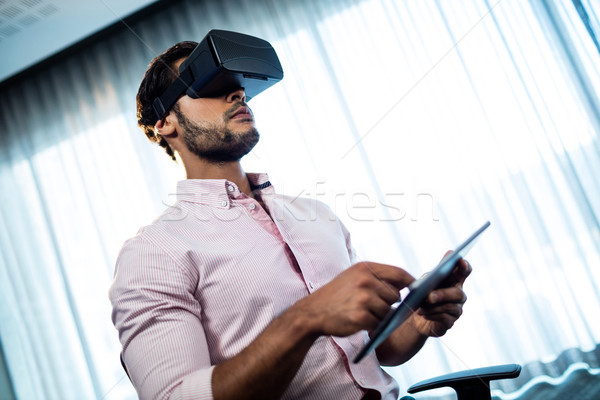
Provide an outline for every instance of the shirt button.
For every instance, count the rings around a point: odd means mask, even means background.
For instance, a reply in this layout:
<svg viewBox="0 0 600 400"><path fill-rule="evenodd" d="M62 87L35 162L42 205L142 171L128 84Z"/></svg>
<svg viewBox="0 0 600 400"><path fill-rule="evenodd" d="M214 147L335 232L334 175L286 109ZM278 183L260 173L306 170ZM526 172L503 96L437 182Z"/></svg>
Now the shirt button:
<svg viewBox="0 0 600 400"><path fill-rule="evenodd" d="M361 384L362 385L366 385L366 380L362 378L359 380L360 385Z"/></svg>
<svg viewBox="0 0 600 400"><path fill-rule="evenodd" d="M229 187L228 185L228 189L230 192L234 191L234 187L230 185Z"/></svg>
<svg viewBox="0 0 600 400"><path fill-rule="evenodd" d="M228 204L228 202L224 200L221 202L222 207L226 207Z"/></svg>
<svg viewBox="0 0 600 400"><path fill-rule="evenodd" d="M251 210L254 210L256 206L254 203L252 203L249 205L249 209Z"/></svg>
<svg viewBox="0 0 600 400"><path fill-rule="evenodd" d="M310 289L314 289L315 286L312 281L309 281L308 284Z"/></svg>

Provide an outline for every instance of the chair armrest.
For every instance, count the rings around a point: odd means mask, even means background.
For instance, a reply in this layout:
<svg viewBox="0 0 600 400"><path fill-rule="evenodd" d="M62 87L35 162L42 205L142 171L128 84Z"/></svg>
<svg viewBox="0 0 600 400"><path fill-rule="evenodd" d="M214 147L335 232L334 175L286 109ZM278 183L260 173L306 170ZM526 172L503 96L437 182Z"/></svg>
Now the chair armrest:
<svg viewBox="0 0 600 400"><path fill-rule="evenodd" d="M521 366L516 364L508 364L463 371L444 375L434 378L422 381L412 386L408 389L408 393L416 393L421 391L444 387L452 387L457 393L459 399L475 399L480 400L487 399L491 399L489 383L492 380L518 377L521 371Z"/></svg>

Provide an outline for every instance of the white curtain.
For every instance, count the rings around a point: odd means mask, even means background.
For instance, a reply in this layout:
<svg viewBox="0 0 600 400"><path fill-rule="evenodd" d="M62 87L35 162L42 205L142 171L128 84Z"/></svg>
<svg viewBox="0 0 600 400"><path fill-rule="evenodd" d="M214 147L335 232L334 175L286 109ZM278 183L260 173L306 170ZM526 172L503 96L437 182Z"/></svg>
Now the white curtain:
<svg viewBox="0 0 600 400"><path fill-rule="evenodd" d="M318 198L331 206L350 229L360 258L400 265L417 277L435 265L445 250L459 243L487 219L493 224L468 256L475 269L466 286L469 297L463 317L445 338L430 341L419 355L402 367L390 369L403 388L436 374L495 364L551 361L566 350L590 351L600 343L600 179L599 53L594 40L600 8L592 1L453 0L197 1L177 2L154 15L2 91L0 101L0 336L14 390L19 399L135 399L135 394L118 361L120 345L111 322L107 293L120 244L172 203L176 180L183 178L182 172L161 150L149 143L135 125L135 94L145 68L153 57L178 40L200 40L210 28L235 30L265 38L275 46L287 75L281 83L251 101L262 137L260 145L243 161L247 171L268 171L279 192Z"/></svg>

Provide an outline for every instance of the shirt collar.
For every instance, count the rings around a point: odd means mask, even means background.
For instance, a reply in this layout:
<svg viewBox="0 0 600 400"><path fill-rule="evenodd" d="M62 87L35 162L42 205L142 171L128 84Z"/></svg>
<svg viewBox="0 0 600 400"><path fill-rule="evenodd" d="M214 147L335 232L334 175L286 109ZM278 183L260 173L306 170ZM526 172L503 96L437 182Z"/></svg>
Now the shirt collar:
<svg viewBox="0 0 600 400"><path fill-rule="evenodd" d="M177 182L177 200L202 204L222 208L229 208L232 199L238 198L243 195L235 183L225 179L188 179ZM262 194L273 190L272 186L266 173L247 173L246 175L254 192Z"/></svg>

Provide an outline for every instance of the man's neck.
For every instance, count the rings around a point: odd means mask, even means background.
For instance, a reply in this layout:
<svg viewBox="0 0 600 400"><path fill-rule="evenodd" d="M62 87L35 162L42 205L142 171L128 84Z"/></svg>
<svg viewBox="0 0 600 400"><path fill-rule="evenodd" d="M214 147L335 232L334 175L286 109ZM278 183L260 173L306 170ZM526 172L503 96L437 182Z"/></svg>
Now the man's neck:
<svg viewBox="0 0 600 400"><path fill-rule="evenodd" d="M192 163L184 163L187 179L225 179L234 183L238 186L239 190L252 198L252 193L248 179L245 172L243 170L239 161L227 162L222 162L216 163L203 160L196 160Z"/></svg>

